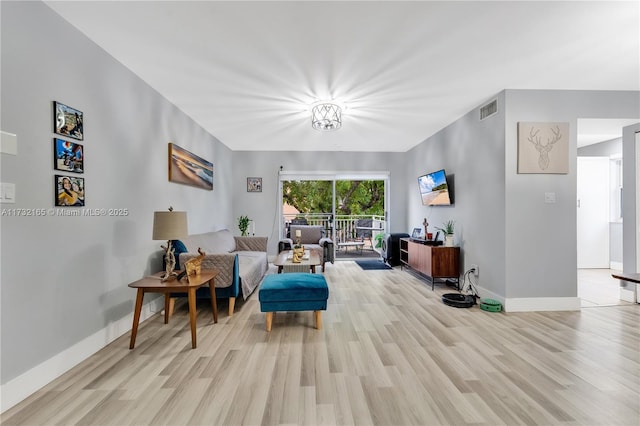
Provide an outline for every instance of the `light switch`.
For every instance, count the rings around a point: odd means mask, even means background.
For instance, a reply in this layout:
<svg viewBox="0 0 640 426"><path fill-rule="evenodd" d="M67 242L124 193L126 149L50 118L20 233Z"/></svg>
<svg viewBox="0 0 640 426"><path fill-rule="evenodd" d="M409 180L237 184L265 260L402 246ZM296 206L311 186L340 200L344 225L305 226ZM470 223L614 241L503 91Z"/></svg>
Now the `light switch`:
<svg viewBox="0 0 640 426"><path fill-rule="evenodd" d="M545 203L551 204L552 203L556 203L556 193L554 192L545 192Z"/></svg>
<svg viewBox="0 0 640 426"><path fill-rule="evenodd" d="M5 203L15 203L15 184L11 183L2 183L1 186L1 190L2 196L0 200L0 202Z"/></svg>

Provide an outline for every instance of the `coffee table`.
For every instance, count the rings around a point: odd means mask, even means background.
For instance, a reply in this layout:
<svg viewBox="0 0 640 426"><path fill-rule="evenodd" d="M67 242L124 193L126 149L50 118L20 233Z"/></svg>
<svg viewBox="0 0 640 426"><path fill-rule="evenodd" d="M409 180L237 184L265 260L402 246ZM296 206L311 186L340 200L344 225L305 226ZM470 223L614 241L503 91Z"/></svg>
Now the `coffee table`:
<svg viewBox="0 0 640 426"><path fill-rule="evenodd" d="M196 349L196 290L203 285L208 284L210 289L214 323L218 323L217 314L217 305L214 282L215 278L218 274L218 270L206 270L202 269L200 274L190 276L181 280L161 281L161 277L165 272L160 272L153 275L145 277L128 285L129 287L137 289L137 295L130 344L130 349L134 348L136 339L143 299L145 293L164 293L165 303L165 312L164 323L168 324L169 316L170 293L187 293L191 331L192 345L192 349Z"/></svg>
<svg viewBox="0 0 640 426"><path fill-rule="evenodd" d="M317 250L306 250L309 254L308 258L304 259L299 263L293 263L291 257L293 252L285 250L279 253L274 262L274 265L278 266L278 273L287 272L308 272L315 273L315 267L321 265L320 255Z"/></svg>

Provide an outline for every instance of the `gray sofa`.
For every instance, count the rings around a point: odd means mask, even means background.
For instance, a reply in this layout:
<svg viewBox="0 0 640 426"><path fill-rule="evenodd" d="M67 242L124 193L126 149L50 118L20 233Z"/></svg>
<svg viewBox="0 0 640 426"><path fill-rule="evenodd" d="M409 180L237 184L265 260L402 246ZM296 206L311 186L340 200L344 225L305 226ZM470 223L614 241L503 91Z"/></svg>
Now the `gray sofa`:
<svg viewBox="0 0 640 426"><path fill-rule="evenodd" d="M202 269L217 269L219 273L215 280L216 294L217 298L229 298L229 316L233 315L236 297L242 294L244 300L258 287L268 268L267 247L267 237L234 237L228 229L218 231L191 235L182 240L173 242L177 262L176 269L182 269L185 261L198 256L198 247L207 254L202 264ZM197 297L211 298L209 288L205 286L197 290ZM177 295L172 293L172 297Z"/></svg>
<svg viewBox="0 0 640 426"><path fill-rule="evenodd" d="M321 254L322 269L324 273L326 262L334 263L334 244L332 240L325 236L325 229L319 225L303 225L291 224L288 237L279 241L278 247L278 251L290 250L295 243L296 237L296 230L300 230L301 234L300 241L303 246L307 249L313 249L318 250Z"/></svg>

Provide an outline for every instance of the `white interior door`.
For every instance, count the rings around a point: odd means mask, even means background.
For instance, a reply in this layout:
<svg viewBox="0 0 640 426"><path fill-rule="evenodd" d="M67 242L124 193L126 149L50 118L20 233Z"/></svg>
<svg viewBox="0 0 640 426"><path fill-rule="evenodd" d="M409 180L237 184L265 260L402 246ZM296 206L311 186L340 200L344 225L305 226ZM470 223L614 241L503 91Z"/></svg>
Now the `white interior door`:
<svg viewBox="0 0 640 426"><path fill-rule="evenodd" d="M610 161L608 157L577 157L577 264L578 268L609 268L610 259L609 254L609 181L610 177L609 173Z"/></svg>

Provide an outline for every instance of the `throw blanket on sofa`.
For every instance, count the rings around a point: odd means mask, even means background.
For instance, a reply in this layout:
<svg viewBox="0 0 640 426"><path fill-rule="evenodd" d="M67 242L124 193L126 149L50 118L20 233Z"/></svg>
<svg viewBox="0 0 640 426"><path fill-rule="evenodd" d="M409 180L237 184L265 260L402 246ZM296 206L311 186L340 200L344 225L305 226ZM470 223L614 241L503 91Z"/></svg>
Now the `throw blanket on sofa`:
<svg viewBox="0 0 640 426"><path fill-rule="evenodd" d="M246 300L259 285L268 267L267 257L265 256L265 252L243 251L242 253L238 252L241 286L244 300Z"/></svg>
<svg viewBox="0 0 640 426"><path fill-rule="evenodd" d="M197 256L197 249L201 248L206 254L201 267L207 269L216 269L220 272L215 281L217 288L227 288L233 286L234 276L234 263L237 255L242 297L246 299L257 288L268 268L268 260L266 251L267 241L266 237L234 237L229 230L220 230L220 231L191 235L182 240L185 252L176 251L176 255L179 259L180 264L193 257Z"/></svg>

